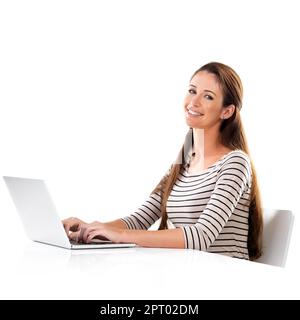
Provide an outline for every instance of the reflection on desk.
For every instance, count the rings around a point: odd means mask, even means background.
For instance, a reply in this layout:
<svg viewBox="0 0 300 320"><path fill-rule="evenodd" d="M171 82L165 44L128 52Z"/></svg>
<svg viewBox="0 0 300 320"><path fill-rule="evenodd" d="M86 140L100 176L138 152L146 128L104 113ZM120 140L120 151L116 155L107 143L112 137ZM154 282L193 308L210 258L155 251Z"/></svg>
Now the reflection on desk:
<svg viewBox="0 0 300 320"><path fill-rule="evenodd" d="M287 286L286 275L283 269L196 250L147 248L138 247L128 248L100 249L78 250L74 251L37 243L28 243L20 257L10 271L15 283L15 287L8 277L3 277L3 286L6 296L17 298L76 299L197 299L252 298L266 297L265 293L268 288L274 288L274 278L279 290L269 289L273 296L280 296L283 290L282 285Z"/></svg>
<svg viewBox="0 0 300 320"><path fill-rule="evenodd" d="M49 264L67 269L80 271L97 272L108 269L112 272L111 268L115 268L126 267L143 270L149 269L149 271L160 270L166 268L168 271L171 266L171 271L178 268L186 267L193 268L200 263L202 269L207 266L210 270L215 263L218 269L221 264L223 269L229 264L232 269L232 264L239 263L244 263L248 264L252 262L239 260L224 256L193 250L137 247L127 248L92 249L82 250L69 250L61 248L38 243L31 243L24 251L22 266L28 265L32 271L32 264L34 263L35 268L40 267L43 269L47 268Z"/></svg>

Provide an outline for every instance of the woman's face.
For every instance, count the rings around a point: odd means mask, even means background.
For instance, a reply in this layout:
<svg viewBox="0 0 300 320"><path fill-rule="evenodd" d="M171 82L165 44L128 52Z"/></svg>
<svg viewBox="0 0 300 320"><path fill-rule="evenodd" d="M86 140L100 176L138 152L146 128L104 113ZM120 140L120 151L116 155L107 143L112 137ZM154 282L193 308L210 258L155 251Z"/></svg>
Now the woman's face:
<svg viewBox="0 0 300 320"><path fill-rule="evenodd" d="M187 94L184 101L184 108L186 121L188 126L192 128L197 128L206 129L212 127L221 123L222 116L224 116L224 112L226 108L223 108L223 95L222 90L219 84L216 79L215 75L204 71L200 71L191 79L188 90Z"/></svg>

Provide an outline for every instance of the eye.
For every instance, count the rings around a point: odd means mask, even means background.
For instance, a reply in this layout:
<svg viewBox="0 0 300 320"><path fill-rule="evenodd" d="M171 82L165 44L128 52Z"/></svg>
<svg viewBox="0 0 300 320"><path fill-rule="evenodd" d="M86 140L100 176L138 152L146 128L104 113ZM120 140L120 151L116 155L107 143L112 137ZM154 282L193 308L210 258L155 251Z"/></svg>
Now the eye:
<svg viewBox="0 0 300 320"><path fill-rule="evenodd" d="M196 91L192 89L190 89L187 91L191 94L196 94Z"/></svg>
<svg viewBox="0 0 300 320"><path fill-rule="evenodd" d="M207 94L207 95L204 96L205 98L209 100L213 100L213 97L212 96Z"/></svg>

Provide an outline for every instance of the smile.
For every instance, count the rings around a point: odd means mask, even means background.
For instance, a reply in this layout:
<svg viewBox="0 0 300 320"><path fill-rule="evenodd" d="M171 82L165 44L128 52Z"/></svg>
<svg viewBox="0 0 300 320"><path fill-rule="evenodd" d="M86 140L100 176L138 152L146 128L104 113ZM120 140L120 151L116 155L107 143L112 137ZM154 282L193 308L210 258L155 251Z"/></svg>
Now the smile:
<svg viewBox="0 0 300 320"><path fill-rule="evenodd" d="M203 114L202 113L193 111L188 109L187 112L187 114L194 116L203 116Z"/></svg>

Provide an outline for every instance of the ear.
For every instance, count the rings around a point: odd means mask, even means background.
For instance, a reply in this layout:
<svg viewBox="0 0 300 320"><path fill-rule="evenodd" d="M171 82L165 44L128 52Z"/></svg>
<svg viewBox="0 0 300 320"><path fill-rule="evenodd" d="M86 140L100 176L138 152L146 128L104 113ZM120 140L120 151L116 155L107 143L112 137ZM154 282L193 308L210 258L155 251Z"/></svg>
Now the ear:
<svg viewBox="0 0 300 320"><path fill-rule="evenodd" d="M235 110L236 106L235 108L235 105L232 104L224 108L223 109L221 115L221 119L226 119L230 118L233 114Z"/></svg>

